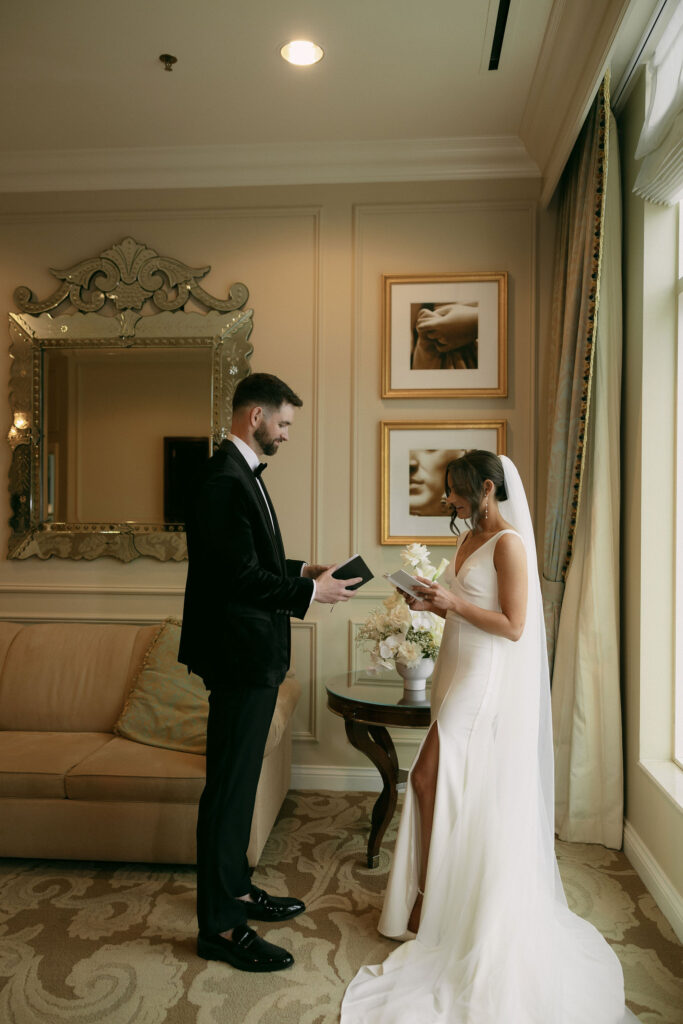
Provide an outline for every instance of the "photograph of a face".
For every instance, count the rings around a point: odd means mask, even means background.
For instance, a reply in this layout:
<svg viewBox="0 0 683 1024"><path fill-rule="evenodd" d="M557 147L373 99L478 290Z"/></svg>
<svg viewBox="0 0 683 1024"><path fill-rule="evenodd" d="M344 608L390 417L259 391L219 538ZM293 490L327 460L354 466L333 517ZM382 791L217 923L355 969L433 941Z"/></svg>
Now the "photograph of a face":
<svg viewBox="0 0 683 1024"><path fill-rule="evenodd" d="M415 275L405 276L383 275L383 362L382 397L499 397L507 395L507 272L486 274Z"/></svg>
<svg viewBox="0 0 683 1024"><path fill-rule="evenodd" d="M409 515L414 516L451 516L445 500L445 475L448 464L463 455L467 449L415 449L409 451Z"/></svg>
<svg viewBox="0 0 683 1024"><path fill-rule="evenodd" d="M404 544L418 542L434 545L452 545L455 538L450 530L451 510L446 501L446 473L448 465L472 449L482 449L506 455L506 421L384 421L381 425L382 494L381 499L381 544ZM460 529L467 528L459 522Z"/></svg>

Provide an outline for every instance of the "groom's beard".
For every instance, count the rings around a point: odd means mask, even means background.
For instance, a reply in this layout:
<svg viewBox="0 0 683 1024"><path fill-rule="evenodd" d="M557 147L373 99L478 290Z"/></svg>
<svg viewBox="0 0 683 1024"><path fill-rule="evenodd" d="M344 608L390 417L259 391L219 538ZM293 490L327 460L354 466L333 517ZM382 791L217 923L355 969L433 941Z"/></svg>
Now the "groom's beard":
<svg viewBox="0 0 683 1024"><path fill-rule="evenodd" d="M277 453L279 445L277 441L271 436L265 424L261 424L254 432L254 437L264 455L272 456Z"/></svg>

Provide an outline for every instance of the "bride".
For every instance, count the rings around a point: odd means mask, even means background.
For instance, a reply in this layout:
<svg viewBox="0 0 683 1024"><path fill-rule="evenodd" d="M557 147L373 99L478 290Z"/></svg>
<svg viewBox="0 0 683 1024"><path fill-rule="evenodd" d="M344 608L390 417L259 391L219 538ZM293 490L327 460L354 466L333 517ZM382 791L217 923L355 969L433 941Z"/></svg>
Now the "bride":
<svg viewBox="0 0 683 1024"><path fill-rule="evenodd" d="M408 599L413 610L429 610L447 618L432 685L432 724L412 767L379 929L384 935L404 941L381 965L363 967L345 991L340 1024L619 1024L637 1020L625 1008L620 962L597 930L568 910L554 855L552 744L547 656L533 530L521 478L510 459L472 450L447 466L446 498L452 509L451 530L457 517L471 522L440 585L424 579L424 599Z"/></svg>

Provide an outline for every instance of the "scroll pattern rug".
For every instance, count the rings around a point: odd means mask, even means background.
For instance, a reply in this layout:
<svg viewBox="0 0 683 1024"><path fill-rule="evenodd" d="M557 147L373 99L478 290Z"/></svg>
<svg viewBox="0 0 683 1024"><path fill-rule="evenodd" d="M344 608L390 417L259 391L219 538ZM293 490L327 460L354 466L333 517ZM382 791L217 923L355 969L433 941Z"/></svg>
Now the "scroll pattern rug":
<svg viewBox="0 0 683 1024"><path fill-rule="evenodd" d="M0 1022L6 1024L334 1024L345 986L361 964L380 961L395 946L375 930L389 867L397 817L384 843L379 869L369 870L363 864L373 794L290 793L263 855L254 881L275 893L291 893L306 900L308 912L291 922L259 927L260 934L289 948L297 959L293 969L273 975L248 975L196 957L195 872L190 867L13 860L0 861ZM590 919L612 944L624 967L628 1002L643 1024L680 1024L683 990L680 974L681 945L624 856L599 847L559 843L557 853L571 908Z"/></svg>

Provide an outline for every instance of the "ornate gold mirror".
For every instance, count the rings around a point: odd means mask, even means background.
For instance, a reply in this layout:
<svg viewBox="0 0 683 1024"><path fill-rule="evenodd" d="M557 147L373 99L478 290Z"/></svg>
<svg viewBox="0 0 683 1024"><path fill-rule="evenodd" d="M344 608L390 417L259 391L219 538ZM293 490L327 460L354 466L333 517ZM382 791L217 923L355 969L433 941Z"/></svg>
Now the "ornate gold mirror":
<svg viewBox="0 0 683 1024"><path fill-rule="evenodd" d="M128 237L111 248L66 270L50 271L62 283L44 301L34 301L30 289L18 287L13 295L21 313L10 313L10 403L12 422L8 438L12 451L9 481L12 508L9 558L56 557L76 559L109 556L128 561L143 555L163 560L180 560L187 557L182 508L194 472L229 431L234 388L250 370L252 311L242 309L249 295L243 283L232 285L227 299L214 298L198 283L212 268L191 268ZM183 308L193 299L198 309ZM57 311L69 301L71 309Z"/></svg>

